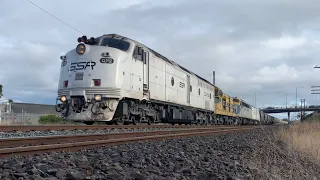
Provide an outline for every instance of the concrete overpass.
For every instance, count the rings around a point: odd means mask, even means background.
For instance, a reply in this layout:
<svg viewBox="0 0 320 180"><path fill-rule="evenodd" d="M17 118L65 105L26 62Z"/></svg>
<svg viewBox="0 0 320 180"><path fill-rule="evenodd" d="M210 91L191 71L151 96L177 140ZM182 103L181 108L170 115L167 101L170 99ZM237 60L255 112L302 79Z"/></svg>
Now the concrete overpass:
<svg viewBox="0 0 320 180"><path fill-rule="evenodd" d="M293 112L299 112L303 111L304 112L308 111L312 112L316 111L320 111L320 106L310 106L300 107L302 106L298 107L294 106L295 107L275 107L261 108L261 112L262 111L266 113L288 113L288 120L290 120L290 113Z"/></svg>

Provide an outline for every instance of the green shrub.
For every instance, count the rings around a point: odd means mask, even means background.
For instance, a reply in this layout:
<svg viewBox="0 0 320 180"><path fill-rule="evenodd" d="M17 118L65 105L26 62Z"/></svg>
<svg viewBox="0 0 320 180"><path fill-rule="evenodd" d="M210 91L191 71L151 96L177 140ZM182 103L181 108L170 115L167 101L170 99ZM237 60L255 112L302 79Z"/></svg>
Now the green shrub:
<svg viewBox="0 0 320 180"><path fill-rule="evenodd" d="M42 124L55 124L63 122L61 121L63 120L59 117L55 115L51 114L52 115L46 115L40 116L39 123Z"/></svg>

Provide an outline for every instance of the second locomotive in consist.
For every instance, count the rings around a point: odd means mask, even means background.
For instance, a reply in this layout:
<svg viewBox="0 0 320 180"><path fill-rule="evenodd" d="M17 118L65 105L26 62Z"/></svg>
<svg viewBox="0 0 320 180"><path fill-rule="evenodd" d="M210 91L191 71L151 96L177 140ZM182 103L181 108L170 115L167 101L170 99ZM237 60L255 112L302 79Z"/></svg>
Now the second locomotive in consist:
<svg viewBox="0 0 320 180"><path fill-rule="evenodd" d="M154 123L205 124L258 124L261 119L263 124L271 116L262 114L260 110L246 103L242 100L238 98L233 98L225 94L217 87L212 84L208 81L158 53L150 48L134 40L115 34L107 34L96 38L92 38L88 39L84 36L78 39L79 43L76 48L70 51L64 56L60 57L62 61L61 66L58 89L57 105L56 109L64 119L76 121L82 121L88 124L92 124L96 121L102 121L119 124L128 123L138 124L143 122L150 124Z"/></svg>

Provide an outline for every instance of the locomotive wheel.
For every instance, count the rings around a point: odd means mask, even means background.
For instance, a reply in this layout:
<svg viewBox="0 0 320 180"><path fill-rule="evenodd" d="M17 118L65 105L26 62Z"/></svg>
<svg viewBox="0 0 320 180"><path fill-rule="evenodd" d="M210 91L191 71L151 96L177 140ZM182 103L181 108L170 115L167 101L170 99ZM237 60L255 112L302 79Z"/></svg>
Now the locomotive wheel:
<svg viewBox="0 0 320 180"><path fill-rule="evenodd" d="M154 124L154 120L153 122L152 118L148 117L146 117L147 124L150 125Z"/></svg>
<svg viewBox="0 0 320 180"><path fill-rule="evenodd" d="M215 125L215 121L213 120L209 123L213 126Z"/></svg>
<svg viewBox="0 0 320 180"><path fill-rule="evenodd" d="M206 126L208 125L208 123L207 119L205 120L203 120L203 125Z"/></svg>
<svg viewBox="0 0 320 180"><path fill-rule="evenodd" d="M204 122L202 118L199 123L200 126L203 126L204 124Z"/></svg>
<svg viewBox="0 0 320 180"><path fill-rule="evenodd" d="M116 125L123 125L125 121L124 122L125 118L123 117L116 119L115 122Z"/></svg>
<svg viewBox="0 0 320 180"><path fill-rule="evenodd" d="M139 125L141 121L139 120L141 119L137 118L133 115L132 114L131 119L132 123L135 125Z"/></svg>

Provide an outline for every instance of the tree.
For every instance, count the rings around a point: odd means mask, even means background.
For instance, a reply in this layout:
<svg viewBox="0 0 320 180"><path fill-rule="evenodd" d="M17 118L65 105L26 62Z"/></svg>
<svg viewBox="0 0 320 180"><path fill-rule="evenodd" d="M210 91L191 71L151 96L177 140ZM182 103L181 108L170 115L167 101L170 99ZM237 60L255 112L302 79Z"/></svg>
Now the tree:
<svg viewBox="0 0 320 180"><path fill-rule="evenodd" d="M8 101L9 103L13 103L13 100L12 99L8 99Z"/></svg>
<svg viewBox="0 0 320 180"><path fill-rule="evenodd" d="M2 91L2 87L3 87L0 83L0 98L3 96Z"/></svg>

